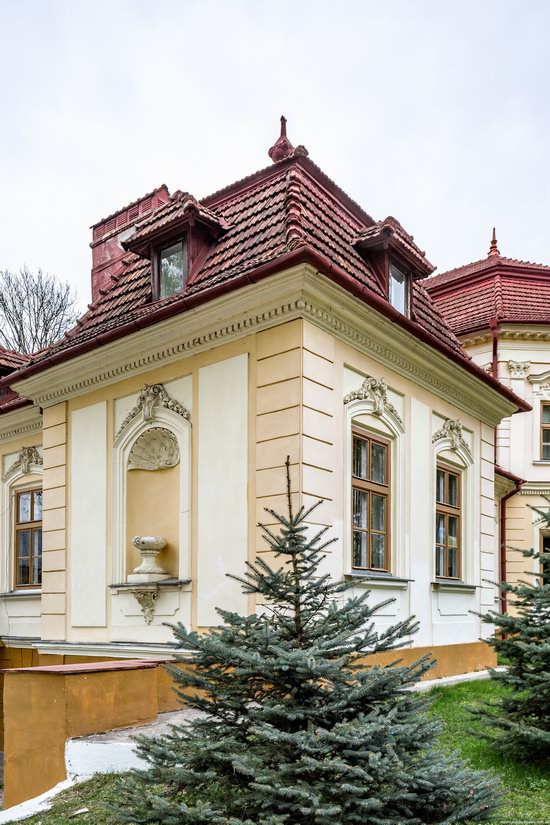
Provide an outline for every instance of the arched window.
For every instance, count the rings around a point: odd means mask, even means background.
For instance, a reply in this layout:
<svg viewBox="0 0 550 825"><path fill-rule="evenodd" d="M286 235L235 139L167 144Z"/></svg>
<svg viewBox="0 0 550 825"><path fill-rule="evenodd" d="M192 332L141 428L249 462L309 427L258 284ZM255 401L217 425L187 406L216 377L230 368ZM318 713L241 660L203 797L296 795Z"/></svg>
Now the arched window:
<svg viewBox="0 0 550 825"><path fill-rule="evenodd" d="M2 555L2 564L0 572L0 583L1 593L13 590L40 590L42 581L42 458L36 447L23 447L16 458L7 469L2 478L2 546L7 550Z"/></svg>
<svg viewBox="0 0 550 825"><path fill-rule="evenodd" d="M474 492L472 475L473 457L464 436L461 421L446 419L441 427L431 436L434 447L433 465L434 489L434 549L433 574L436 581L442 580L471 582L474 570L473 559L474 548L473 503Z"/></svg>
<svg viewBox="0 0 550 825"><path fill-rule="evenodd" d="M386 386L384 380L367 377L359 390L349 393L345 398L345 449L344 468L346 488L345 501L345 512L349 514L345 529L345 543L347 550L347 566L351 572L402 576L405 572L404 543L404 521L396 511L395 502L404 502L404 477L403 424L397 410L388 400Z"/></svg>

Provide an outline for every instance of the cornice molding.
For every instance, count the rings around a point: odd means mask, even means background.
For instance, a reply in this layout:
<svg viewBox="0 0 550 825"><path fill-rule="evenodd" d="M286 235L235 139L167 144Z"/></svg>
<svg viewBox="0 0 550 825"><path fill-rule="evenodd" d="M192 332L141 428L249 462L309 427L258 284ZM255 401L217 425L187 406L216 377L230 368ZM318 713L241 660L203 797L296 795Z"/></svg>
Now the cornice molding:
<svg viewBox="0 0 550 825"><path fill-rule="evenodd" d="M306 264L293 267L268 279L220 297L196 309L143 330L14 384L18 392L43 407L49 406L163 365L298 318L306 319L382 364L492 426L515 411L515 405L445 356L406 331L317 272L314 267Z"/></svg>
<svg viewBox="0 0 550 825"><path fill-rule="evenodd" d="M33 433L42 431L42 417L38 406L26 406L7 414L0 416L0 442L7 441L20 438Z"/></svg>

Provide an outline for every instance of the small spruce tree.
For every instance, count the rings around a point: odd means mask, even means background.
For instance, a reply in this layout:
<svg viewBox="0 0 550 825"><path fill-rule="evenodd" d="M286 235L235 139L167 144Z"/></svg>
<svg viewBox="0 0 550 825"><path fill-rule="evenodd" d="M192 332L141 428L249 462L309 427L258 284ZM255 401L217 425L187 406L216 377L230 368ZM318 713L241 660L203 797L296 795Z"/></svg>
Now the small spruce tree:
<svg viewBox="0 0 550 825"><path fill-rule="evenodd" d="M503 697L489 704L487 712L480 713L489 726L488 737L498 749L515 757L550 761L550 554L531 550L519 551L523 557L537 563L539 572L527 571L523 574L531 580L522 580L515 584L503 583L499 585L501 592L506 595L511 612L499 613L492 611L482 616L485 621L494 625L496 632L489 642L507 667L503 670L491 670L491 678L509 689ZM537 510L550 527L550 511Z"/></svg>
<svg viewBox="0 0 550 825"><path fill-rule="evenodd" d="M433 665L426 656L408 667L397 662L387 667L367 664L369 656L408 644L418 625L411 618L377 632L372 619L381 606L369 607L366 594L345 599L346 583L333 581L319 570L327 545L323 530L309 538L306 520L314 508L293 513L289 491L287 517L268 510L281 532L262 527L269 546L282 565L275 570L261 556L248 566L241 583L245 592L256 594L264 606L248 617L218 609L223 625L201 635L177 625L174 632L181 648L191 652L191 667L172 670L183 705L204 712L167 735L139 741L138 752L151 766L122 785L118 817L121 822L179 825L391 825L477 821L488 818L497 803L496 781L433 748L441 725L426 715L427 697L408 690Z"/></svg>

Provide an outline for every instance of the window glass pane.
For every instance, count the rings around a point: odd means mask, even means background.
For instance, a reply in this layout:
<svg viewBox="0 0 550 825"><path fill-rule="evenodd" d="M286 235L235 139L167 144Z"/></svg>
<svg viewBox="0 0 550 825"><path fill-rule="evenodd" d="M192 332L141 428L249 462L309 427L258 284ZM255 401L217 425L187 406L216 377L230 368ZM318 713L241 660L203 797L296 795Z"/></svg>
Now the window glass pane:
<svg viewBox="0 0 550 825"><path fill-rule="evenodd" d="M354 531L353 534L353 566L356 567L366 568L368 566L367 547L368 534L366 532Z"/></svg>
<svg viewBox="0 0 550 825"><path fill-rule="evenodd" d="M550 459L550 443L544 443L544 441L543 440L542 451L542 458L545 459Z"/></svg>
<svg viewBox="0 0 550 825"><path fill-rule="evenodd" d="M449 548L447 557L448 561L448 565L447 576L455 578L459 577L458 576L458 549L454 548Z"/></svg>
<svg viewBox="0 0 550 825"><path fill-rule="evenodd" d="M175 294L183 288L185 282L184 251L184 245L180 242L161 251L159 255L160 271L160 299Z"/></svg>
<svg viewBox="0 0 550 825"><path fill-rule="evenodd" d="M33 531L33 550L32 573L32 584L41 584L42 574L42 531L39 529Z"/></svg>
<svg viewBox="0 0 550 825"><path fill-rule="evenodd" d="M542 419L543 423L550 423L550 404L544 404L542 407Z"/></svg>
<svg viewBox="0 0 550 825"><path fill-rule="evenodd" d="M386 475L385 465L386 459L386 449L384 445L372 441L371 464L372 462L371 471L371 480L377 483L386 484L385 474Z"/></svg>
<svg viewBox="0 0 550 825"><path fill-rule="evenodd" d="M452 516L448 516L448 546L451 548L458 548L458 519Z"/></svg>
<svg viewBox="0 0 550 825"><path fill-rule="evenodd" d="M445 575L444 566L444 562L445 552L444 547L436 546L435 550L436 556L436 570L435 572L437 577L441 577Z"/></svg>
<svg viewBox="0 0 550 825"><path fill-rule="evenodd" d="M440 503L445 503L445 474L443 470L437 468L436 491L436 501Z"/></svg>
<svg viewBox="0 0 550 825"><path fill-rule="evenodd" d="M353 438L353 475L360 478L367 479L368 477L368 442L359 438Z"/></svg>
<svg viewBox="0 0 550 825"><path fill-rule="evenodd" d="M354 490L353 493L353 526L358 527L367 528L368 526L367 516L368 498L368 493L362 491Z"/></svg>
<svg viewBox="0 0 550 825"><path fill-rule="evenodd" d="M30 558L18 559L17 572L17 585L24 585L30 583L29 577L30 569Z"/></svg>
<svg viewBox="0 0 550 825"><path fill-rule="evenodd" d="M372 568L385 569L385 535L372 534L371 538L372 544Z"/></svg>
<svg viewBox="0 0 550 825"><path fill-rule="evenodd" d="M18 514L17 518L19 523L23 523L27 522L31 520L31 492L27 493L23 493L18 496Z"/></svg>
<svg viewBox="0 0 550 825"><path fill-rule="evenodd" d="M33 503L34 507L33 518L34 521L42 521L42 491L35 491L33 494Z"/></svg>
<svg viewBox="0 0 550 825"><path fill-rule="evenodd" d="M443 545L447 544L446 543L445 515L437 512L436 517L436 544Z"/></svg>
<svg viewBox="0 0 550 825"><path fill-rule="evenodd" d="M448 474L448 504L455 507L458 507L459 497L459 476L452 474Z"/></svg>
<svg viewBox="0 0 550 825"><path fill-rule="evenodd" d="M405 314L407 307L407 297L406 293L407 279L405 275L395 266L391 264L390 268L389 289L389 299L392 306L402 313Z"/></svg>
<svg viewBox="0 0 550 825"><path fill-rule="evenodd" d="M24 557L28 558L30 555L30 531L28 530L17 531L17 553L18 557Z"/></svg>
<svg viewBox="0 0 550 825"><path fill-rule="evenodd" d="M371 505L372 509L371 514L371 529L375 531L385 532L385 504L386 500L385 497L373 494Z"/></svg>

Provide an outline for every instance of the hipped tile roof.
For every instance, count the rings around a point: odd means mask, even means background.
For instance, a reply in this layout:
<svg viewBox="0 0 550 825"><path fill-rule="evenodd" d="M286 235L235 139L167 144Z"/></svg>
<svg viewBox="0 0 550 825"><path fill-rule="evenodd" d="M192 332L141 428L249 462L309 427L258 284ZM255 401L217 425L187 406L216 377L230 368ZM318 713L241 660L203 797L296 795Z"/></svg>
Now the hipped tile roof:
<svg viewBox="0 0 550 825"><path fill-rule="evenodd" d="M498 255L491 256L430 278L423 283L449 325L458 336L489 328L490 322L521 324L550 324L550 266L517 260Z"/></svg>
<svg viewBox="0 0 550 825"><path fill-rule="evenodd" d="M0 346L0 370L15 370L29 362L29 357L14 350L9 350Z"/></svg>
<svg viewBox="0 0 550 825"><path fill-rule="evenodd" d="M223 228L223 233L214 243L200 270L193 273L182 292L160 301L152 301L151 263L129 251L123 260L124 269L64 338L49 348L31 356L30 365L46 362L55 354L63 352L71 358L71 349L156 312L162 307L180 303L184 313L186 299L205 293L221 284L230 284L235 279L300 248L313 250L344 271L351 280L382 299L387 300L379 281L364 258L354 246L356 239L377 224L308 158L303 147L298 147L292 155L198 202L193 199L194 208L201 209L203 215ZM412 319L417 325L455 353L461 360L468 357L421 285L415 282ZM162 225L189 205L189 194L178 192L145 219L128 242L148 234L152 225ZM393 218L403 236L412 244L412 239Z"/></svg>

